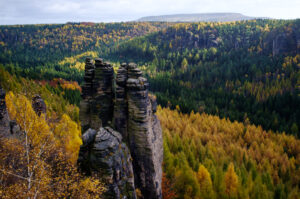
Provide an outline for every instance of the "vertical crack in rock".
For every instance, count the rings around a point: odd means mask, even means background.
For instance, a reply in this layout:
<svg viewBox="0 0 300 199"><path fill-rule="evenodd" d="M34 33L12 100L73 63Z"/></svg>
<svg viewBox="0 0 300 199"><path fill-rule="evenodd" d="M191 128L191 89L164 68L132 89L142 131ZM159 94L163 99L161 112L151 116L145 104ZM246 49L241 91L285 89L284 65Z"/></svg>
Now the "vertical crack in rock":
<svg viewBox="0 0 300 199"><path fill-rule="evenodd" d="M127 93L126 87L126 83L128 76L127 71L127 67L128 67L124 62L120 67L117 72L116 79L115 98L114 109L114 126L117 131L121 133L125 142L128 142L128 138L127 129L128 127L127 122L128 114L127 110L128 104L127 106L126 91Z"/></svg>
<svg viewBox="0 0 300 199"><path fill-rule="evenodd" d="M148 83L146 78L142 77L142 71L136 67L135 63L126 64L122 64L118 70L115 80L113 69L110 64L104 63L102 59L97 58L94 65L91 59L87 57L85 72L85 83L82 88L82 100L80 104L80 119L82 124L83 134L83 144L80 150L78 161L81 169L89 175L95 175L103 178L108 187L106 198L136 198L135 188L140 189L144 199L158 199L162 198L161 187L163 151L163 145L161 128L160 123L155 114L157 105L155 97L148 94ZM111 120L114 129L105 126L109 125ZM114 91L113 87L115 81L115 90Z"/></svg>

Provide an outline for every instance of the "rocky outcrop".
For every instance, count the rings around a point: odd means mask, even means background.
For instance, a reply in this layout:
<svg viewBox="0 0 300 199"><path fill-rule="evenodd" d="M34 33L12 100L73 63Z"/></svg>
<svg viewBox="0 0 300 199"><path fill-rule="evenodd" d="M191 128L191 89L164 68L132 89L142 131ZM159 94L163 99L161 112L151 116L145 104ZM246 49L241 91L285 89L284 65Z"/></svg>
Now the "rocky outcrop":
<svg viewBox="0 0 300 199"><path fill-rule="evenodd" d="M288 49L288 43L287 36L284 34L280 34L276 36L273 41L273 56L275 56L279 54L287 51Z"/></svg>
<svg viewBox="0 0 300 199"><path fill-rule="evenodd" d="M84 133L82 137L83 141L83 145L81 147L78 161L80 165L82 170L86 172L90 175L97 176L101 177L102 181L106 184L107 188L105 195L106 198L136 198L134 182L134 177L133 170L131 162L131 156L126 144L122 142L122 137L119 133L108 127L105 128L101 127L98 131L90 129Z"/></svg>
<svg viewBox="0 0 300 199"><path fill-rule="evenodd" d="M155 97L148 95L148 83L146 78L142 77L142 73L133 63L129 64L122 64L119 68L115 80L112 68L110 64L105 63L100 59L96 59L94 65L91 59L86 58L85 82L83 89L82 101L80 105L80 119L82 123L84 145L81 148L78 162L80 163L82 170L89 174L100 175L107 172L105 179L113 179L111 180L106 180L111 194L107 195L114 198L136 198L135 192L127 190L139 189L145 199L151 199L162 198L161 187L163 151L162 134L159 120L155 117L156 105ZM110 156L105 155L108 150L110 152ZM130 168L133 168L133 173L130 172ZM120 165L126 169L120 169ZM113 128L107 127L108 124ZM130 173L133 174L130 179ZM116 146L119 146L118 151Z"/></svg>
<svg viewBox="0 0 300 199"><path fill-rule="evenodd" d="M32 106L37 115L40 116L42 114L46 114L46 105L42 98L40 97L42 96L36 95L32 98Z"/></svg>
<svg viewBox="0 0 300 199"><path fill-rule="evenodd" d="M300 37L298 32L296 28L292 28L291 31L286 31L282 33L277 33L277 34L273 36L272 45L272 50L273 56L279 55L280 54L295 53L299 53L300 49Z"/></svg>

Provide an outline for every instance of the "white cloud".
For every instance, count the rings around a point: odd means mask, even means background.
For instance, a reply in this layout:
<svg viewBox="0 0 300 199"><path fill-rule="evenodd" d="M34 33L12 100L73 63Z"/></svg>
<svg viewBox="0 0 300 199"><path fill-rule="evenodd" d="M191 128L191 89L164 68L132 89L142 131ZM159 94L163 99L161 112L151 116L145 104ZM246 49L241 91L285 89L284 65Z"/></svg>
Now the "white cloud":
<svg viewBox="0 0 300 199"><path fill-rule="evenodd" d="M185 13L229 12L236 12L251 16L260 16L276 18L300 18L300 11L299 13L300 4L300 0L288 0L284 1L280 0L84 0L86 1L78 0L0 0L0 24L47 23L64 23L68 21L93 21L98 22L102 21L106 22L113 21L124 21L133 20L143 16Z"/></svg>

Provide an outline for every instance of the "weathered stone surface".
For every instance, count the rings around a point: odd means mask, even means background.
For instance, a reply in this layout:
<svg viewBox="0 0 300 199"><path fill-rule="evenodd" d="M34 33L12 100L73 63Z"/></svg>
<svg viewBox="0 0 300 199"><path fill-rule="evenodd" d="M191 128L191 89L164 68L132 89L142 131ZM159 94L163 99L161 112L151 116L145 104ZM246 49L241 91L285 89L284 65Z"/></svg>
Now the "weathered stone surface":
<svg viewBox="0 0 300 199"><path fill-rule="evenodd" d="M80 119L82 124L83 134L83 144L81 148L78 161L81 165L82 170L91 175L95 175L105 176L105 180L111 192L107 197L120 198L124 195L128 198L135 197L135 192L128 192L128 190L134 190L134 187L140 189L144 199L158 199L162 198L161 187L163 151L162 134L159 120L155 115L157 103L154 96L149 96L148 91L149 85L146 78L142 77L142 71L136 67L135 63L126 64L122 64L118 70L115 81L112 67L101 59L96 59L94 67L91 60L87 58L86 62L85 79L86 82L83 87L83 99L80 105ZM115 131L108 127L102 128L110 124L112 120L112 125ZM127 160L128 154L133 158L132 162ZM126 168L120 171L120 165ZM126 164L124 164L124 158L119 157L126 157ZM100 129L99 132L92 129ZM115 148L118 144L119 149ZM133 168L133 172L129 171ZM132 175L129 179L128 175Z"/></svg>
<svg viewBox="0 0 300 199"><path fill-rule="evenodd" d="M85 82L82 88L82 100L80 104L80 118L83 131L87 130L88 128L99 129L102 125L104 126L108 125L112 120L113 110L113 69L109 63L103 63L103 60L99 58L95 60L95 66L90 58L86 58L85 74L84 78Z"/></svg>
<svg viewBox="0 0 300 199"><path fill-rule="evenodd" d="M42 98L40 97L42 96L36 95L32 98L32 106L37 115L46 114L46 105Z"/></svg>
<svg viewBox="0 0 300 199"><path fill-rule="evenodd" d="M122 143L122 137L119 133L108 127L104 128L101 127L98 131L90 129L83 134L83 144L81 147L78 162L82 169L89 174L95 176L100 176L107 186L107 191L105 194L105 198L111 198L134 199L136 198L134 182L134 178L131 160L131 156L126 144Z"/></svg>
<svg viewBox="0 0 300 199"><path fill-rule="evenodd" d="M94 73L95 67L91 58L86 58L85 65L85 73L84 80L85 80L84 84L82 88L82 98L85 99L86 99L93 96L93 91L92 82L94 78Z"/></svg>
<svg viewBox="0 0 300 199"><path fill-rule="evenodd" d="M103 63L102 59L96 59L95 62L95 77L93 81L93 86L95 90L93 109L92 108L93 113L98 115L102 122L103 127L104 126L108 125L109 120L110 122L112 121L113 109L113 96L114 98L113 89L113 78L114 72L112 66L108 63Z"/></svg>
<svg viewBox="0 0 300 199"><path fill-rule="evenodd" d="M84 79L85 81L83 86L82 87L82 100L80 103L80 111L79 115L83 132L90 128L94 128L97 129L97 126L92 126L93 123L97 123L99 125L98 128L101 126L101 121L98 120L97 122L92 122L92 118L97 119L97 116L93 116L91 112L92 107L92 98L94 94L93 91L93 85L94 73L95 67L91 58L86 58L85 63L85 74Z"/></svg>
<svg viewBox="0 0 300 199"><path fill-rule="evenodd" d="M163 158L163 153L162 136L160 124L153 112L156 107L152 107L151 101L148 95L148 84L146 79L140 76L140 72L138 68L131 67L128 69L129 77L127 82L128 118L128 131L130 151L133 158L133 165L135 176L136 187L140 189L145 199L146 198L162 198L161 191L161 186L162 170L161 166Z"/></svg>

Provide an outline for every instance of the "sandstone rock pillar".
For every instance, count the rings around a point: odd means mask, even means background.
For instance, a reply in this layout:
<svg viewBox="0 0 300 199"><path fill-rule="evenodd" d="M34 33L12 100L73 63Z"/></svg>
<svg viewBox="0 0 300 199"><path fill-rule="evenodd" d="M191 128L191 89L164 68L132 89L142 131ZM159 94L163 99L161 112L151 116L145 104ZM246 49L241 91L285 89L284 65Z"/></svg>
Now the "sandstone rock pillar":
<svg viewBox="0 0 300 199"><path fill-rule="evenodd" d="M95 77L93 81L93 85L95 93L95 94L92 111L101 119L102 123L103 126L107 126L109 122L113 121L112 120L113 110L113 96L114 98L113 89L113 79L114 73L113 68L110 64L106 63L103 63L103 59L98 58L96 59L95 60Z"/></svg>
<svg viewBox="0 0 300 199"><path fill-rule="evenodd" d="M128 129L129 145L133 161L133 165L135 176L135 187L140 189L145 199L153 199L162 198L161 191L161 184L162 168L161 168L163 153L162 138L160 125L156 117L153 117L153 111L151 102L148 96L148 83L146 78L142 77L142 73L136 66L136 65L132 63L128 65L128 78L126 86L128 91L127 93L128 107Z"/></svg>

